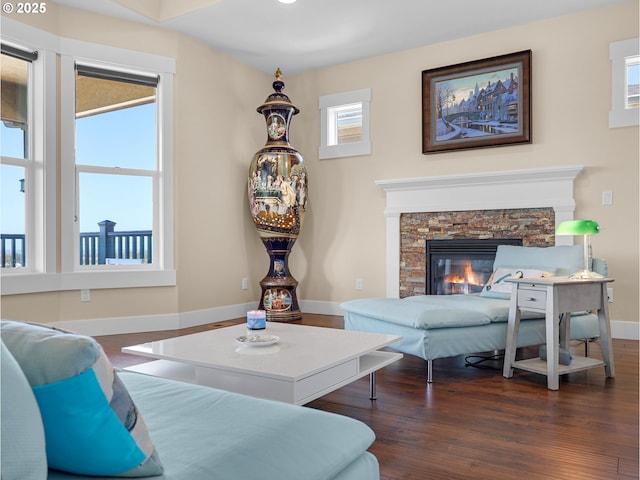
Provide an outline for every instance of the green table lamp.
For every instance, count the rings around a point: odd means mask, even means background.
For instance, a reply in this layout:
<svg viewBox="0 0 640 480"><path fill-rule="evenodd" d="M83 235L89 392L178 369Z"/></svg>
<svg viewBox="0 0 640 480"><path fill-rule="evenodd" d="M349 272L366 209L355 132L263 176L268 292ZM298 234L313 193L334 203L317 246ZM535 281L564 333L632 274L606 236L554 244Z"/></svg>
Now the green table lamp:
<svg viewBox="0 0 640 480"><path fill-rule="evenodd" d="M603 278L603 276L595 272L590 269L591 263L591 254L590 235L599 233L599 226L597 222L590 220L572 220L561 222L556 228L556 235L584 235L584 269L569 276L570 279L586 279Z"/></svg>

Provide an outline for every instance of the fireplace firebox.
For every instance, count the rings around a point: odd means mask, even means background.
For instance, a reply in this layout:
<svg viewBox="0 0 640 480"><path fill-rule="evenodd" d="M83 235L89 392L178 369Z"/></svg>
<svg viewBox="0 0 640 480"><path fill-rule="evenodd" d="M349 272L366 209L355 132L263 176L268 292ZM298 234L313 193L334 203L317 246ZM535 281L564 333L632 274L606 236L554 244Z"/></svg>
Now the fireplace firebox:
<svg viewBox="0 0 640 480"><path fill-rule="evenodd" d="M467 294L480 292L492 273L493 264L498 245L522 245L522 239L462 239L426 240L426 294L431 295Z"/></svg>

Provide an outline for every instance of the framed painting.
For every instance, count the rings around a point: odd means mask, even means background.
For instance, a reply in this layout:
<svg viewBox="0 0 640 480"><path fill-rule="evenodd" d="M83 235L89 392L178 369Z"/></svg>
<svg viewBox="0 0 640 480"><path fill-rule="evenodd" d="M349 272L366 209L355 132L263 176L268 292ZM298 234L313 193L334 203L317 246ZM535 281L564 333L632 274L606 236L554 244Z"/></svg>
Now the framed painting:
<svg viewBox="0 0 640 480"><path fill-rule="evenodd" d="M422 71L422 99L423 155L455 150L531 143L531 49L494 57Z"/></svg>

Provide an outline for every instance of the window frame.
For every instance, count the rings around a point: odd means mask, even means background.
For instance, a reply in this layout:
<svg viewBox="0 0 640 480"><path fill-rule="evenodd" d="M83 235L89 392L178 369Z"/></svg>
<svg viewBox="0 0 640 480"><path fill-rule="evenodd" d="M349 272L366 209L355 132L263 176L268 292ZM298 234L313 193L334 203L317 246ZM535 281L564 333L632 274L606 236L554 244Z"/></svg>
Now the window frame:
<svg viewBox="0 0 640 480"><path fill-rule="evenodd" d="M158 216L154 207L152 214L152 257L151 262L137 265L133 262L126 262L84 265L80 263L80 240L79 211L81 207L79 191L80 187L80 179L82 174L107 175L111 177L121 176L125 178L138 177L150 179L152 187L152 205L159 205L158 200L159 185L161 180L158 157L158 153L161 143L157 137L158 133L156 130L156 155L154 168L131 168L125 165L113 166L77 163L74 157L74 164L75 180L74 187L75 197L74 212L74 270L79 271L117 269L123 270L122 264L127 263L129 269L139 269L156 270L155 266L150 264L159 261L157 254L161 239L159 233ZM85 62L74 61L74 70L78 72L83 69L93 70L96 74L96 69L101 71L100 78L123 82L122 78L131 77L146 80L152 78L138 72L110 69L106 65L93 62L89 65ZM157 82L153 82L155 91L154 100L154 111L157 126L161 126L163 120L159 114L158 94L160 90ZM73 144L76 145L77 120L75 113L75 106L77 79L74 73L74 133ZM73 149L75 154L78 149Z"/></svg>
<svg viewBox="0 0 640 480"><path fill-rule="evenodd" d="M627 85L627 59L640 56L639 37L611 43L609 47L609 55L611 62L611 109L609 115L609 128L616 128L640 125L640 108L627 108L627 100L628 96Z"/></svg>
<svg viewBox="0 0 640 480"><path fill-rule="evenodd" d="M27 104L26 108L27 122L27 145L24 157L1 156L0 164L24 169L23 175L25 248L23 254L27 260L26 265L18 267L3 267L3 273L31 273L43 270L41 250L43 249L42 236L38 234L40 230L35 226L39 211L38 207L41 203L40 199L43 191L40 185L38 172L43 171L36 166L41 162L41 152L34 148L40 144L33 138L38 136L41 130L41 113L42 105L39 101L36 109L36 79L43 68L37 57L32 61L21 59L27 66ZM2 43L23 51L35 51L30 49L3 41ZM38 88L42 85L38 83Z"/></svg>
<svg viewBox="0 0 640 480"><path fill-rule="evenodd" d="M61 245L62 284L64 289L164 286L176 285L176 274L174 268L173 215L173 76L175 72L175 60L166 57L92 44L63 38L60 64L61 90ZM78 174L87 169L77 169L75 160L75 62L112 70L118 70L150 76L158 75L159 81L156 92L156 106L158 118L157 157L158 163L154 182L153 245L154 259L152 263L140 265L121 264L115 265L79 265L79 225L76 221Z"/></svg>
<svg viewBox="0 0 640 480"><path fill-rule="evenodd" d="M56 198L56 152L57 148L56 99L56 56L57 38L48 33L2 17L2 42L18 48L38 52L38 58L31 63L28 115L29 121L29 158L19 166L25 166L25 225L27 266L19 268L2 269L0 288L3 294L26 293L52 290L56 288L57 242L56 227L57 221ZM17 164L9 160L5 164Z"/></svg>
<svg viewBox="0 0 640 480"><path fill-rule="evenodd" d="M89 43L60 37L2 16L1 39L7 43L39 52L38 69L34 68L34 112L33 151L38 160L33 180L38 197L33 200L33 232L34 252L29 263L35 268L29 270L4 272L0 276L1 295L21 294L95 288L121 288L177 285L174 264L173 179L173 119L174 113L173 90L176 61L172 58ZM158 247L154 249L158 259L151 269L117 269L81 271L74 269L73 244L74 239L73 216L75 209L75 166L73 134L75 119L75 78L73 63L76 58L158 75L162 86L158 93L158 114L162 119L158 136L159 181L157 218L153 224L158 226ZM60 171L57 170L58 130L56 123L60 113ZM59 84L60 104L56 101ZM58 54L60 58L60 70L58 73ZM58 220L58 204L61 212Z"/></svg>
<svg viewBox="0 0 640 480"><path fill-rule="evenodd" d="M321 137L319 151L319 159L327 159L343 157L366 155L370 155L372 151L370 135L370 114L371 88L357 90L322 96L319 97L319 106L321 117ZM361 103L362 107L362 140L358 142L354 142L334 145L329 144L330 137L331 125L335 124L335 120L330 113L330 110L357 103Z"/></svg>

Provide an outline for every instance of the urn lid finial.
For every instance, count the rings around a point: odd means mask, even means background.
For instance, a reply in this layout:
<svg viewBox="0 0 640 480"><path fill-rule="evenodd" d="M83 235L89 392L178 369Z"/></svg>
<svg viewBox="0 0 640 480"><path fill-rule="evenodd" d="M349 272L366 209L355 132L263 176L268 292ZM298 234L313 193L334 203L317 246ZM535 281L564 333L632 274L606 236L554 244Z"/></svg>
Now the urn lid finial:
<svg viewBox="0 0 640 480"><path fill-rule="evenodd" d="M278 67L274 73L275 79L272 85L274 93L270 94L262 105L257 108L258 113L263 113L265 110L282 109L292 110L293 115L299 113L299 109L292 104L288 96L283 92L285 85L282 79L282 70Z"/></svg>
<svg viewBox="0 0 640 480"><path fill-rule="evenodd" d="M280 93L281 93L284 88L285 84L282 80L282 72L279 67L278 67L274 75L275 75L275 80L272 85L275 92Z"/></svg>

